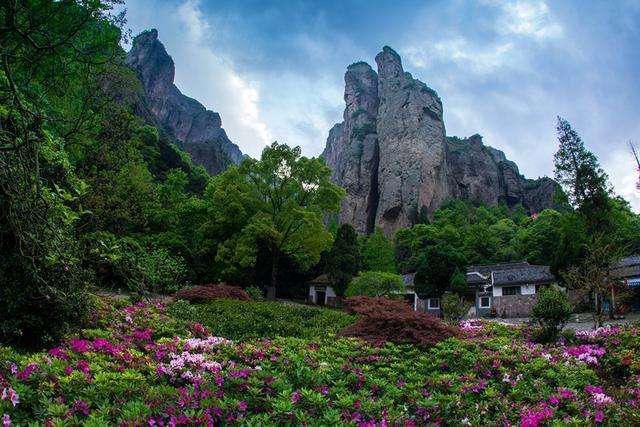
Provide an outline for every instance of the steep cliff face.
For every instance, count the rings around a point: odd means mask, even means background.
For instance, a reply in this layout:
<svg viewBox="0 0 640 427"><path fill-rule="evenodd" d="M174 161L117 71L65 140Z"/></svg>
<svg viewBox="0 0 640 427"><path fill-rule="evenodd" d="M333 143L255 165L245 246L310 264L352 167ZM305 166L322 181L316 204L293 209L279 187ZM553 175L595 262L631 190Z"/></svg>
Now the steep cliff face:
<svg viewBox="0 0 640 427"><path fill-rule="evenodd" d="M511 206L521 204L531 212L537 212L551 205L557 184L549 178L529 180L520 175L516 164L508 160L502 152L484 145L479 134L465 139L446 137L441 101L436 92L404 71L399 55L389 47L385 47L376 57L377 73L367 64L362 62L349 66L345 78L345 110L342 123L337 124L331 129L323 155L332 170L334 181L346 189L347 195L343 203L340 220L352 224L359 232L369 232L379 226L388 236L400 228L412 225L421 213L431 214L448 199L459 198L491 205L501 203Z"/></svg>
<svg viewBox="0 0 640 427"><path fill-rule="evenodd" d="M175 65L158 38L157 30L153 29L142 33L134 39L131 51L127 54L126 63L136 71L144 87L149 109L158 125L179 142L184 150L190 154L195 163L201 165L211 174L217 174L233 163L237 163L243 158L240 149L230 141L221 125L221 119L218 113L208 110L197 101L182 94L174 83Z"/></svg>

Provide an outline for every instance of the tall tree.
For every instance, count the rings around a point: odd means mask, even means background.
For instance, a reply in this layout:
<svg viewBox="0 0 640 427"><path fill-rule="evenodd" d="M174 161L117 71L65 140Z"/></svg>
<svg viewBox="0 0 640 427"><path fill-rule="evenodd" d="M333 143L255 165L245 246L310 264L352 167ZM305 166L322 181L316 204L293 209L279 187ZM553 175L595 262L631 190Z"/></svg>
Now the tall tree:
<svg viewBox="0 0 640 427"><path fill-rule="evenodd" d="M554 156L555 174L556 179L563 185L567 192L571 203L586 217L589 228L592 233L602 231L606 224L608 213L610 209L609 198L611 191L608 182L608 176L601 168L596 156L584 146L583 142L578 134L565 119L558 117L557 128L559 143L559 148Z"/></svg>
<svg viewBox="0 0 640 427"><path fill-rule="evenodd" d="M286 145L275 143L264 149L260 160L245 159L239 167L233 167L215 178L213 188L208 191L213 197L211 201L212 215L218 220L231 224L238 232L228 236L219 246L217 260L231 267L247 268L255 264L258 242L266 245L271 255L271 274L267 297L275 300L278 278L278 267L281 256L287 255L305 269L318 262L321 252L331 245L331 236L322 221L326 214L338 211L344 190L330 181L330 170L321 159L301 157L300 147L291 148ZM236 211L239 216L229 218L230 209Z"/></svg>
<svg viewBox="0 0 640 427"><path fill-rule="evenodd" d="M333 245L326 258L326 269L333 288L338 296L343 296L347 286L358 273L360 269L361 259L357 233L351 225L347 224L342 224L338 229Z"/></svg>
<svg viewBox="0 0 640 427"><path fill-rule="evenodd" d="M377 228L374 233L368 236L363 237L361 241L362 264L363 270L396 273L397 269L395 262L395 256L393 243Z"/></svg>

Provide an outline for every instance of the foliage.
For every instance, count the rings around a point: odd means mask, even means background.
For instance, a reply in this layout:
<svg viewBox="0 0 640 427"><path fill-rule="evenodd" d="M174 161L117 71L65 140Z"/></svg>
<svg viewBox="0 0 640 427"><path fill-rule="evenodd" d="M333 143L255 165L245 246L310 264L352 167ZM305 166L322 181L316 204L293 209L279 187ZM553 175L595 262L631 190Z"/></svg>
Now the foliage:
<svg viewBox="0 0 640 427"><path fill-rule="evenodd" d="M457 323L466 315L473 304L467 301L462 297L455 293L447 292L441 297L441 304L443 315L445 320L451 323Z"/></svg>
<svg viewBox="0 0 640 427"><path fill-rule="evenodd" d="M455 273L464 269L464 261L461 255L457 252L455 248L447 244L437 244L426 248L424 252L424 262L419 266L414 278L414 282L416 293L424 297L439 297L448 289Z"/></svg>
<svg viewBox="0 0 640 427"><path fill-rule="evenodd" d="M182 289L175 293L175 298L179 300L185 300L194 303L207 303L214 300L219 299L250 300L250 296L246 291L239 287L221 283L219 284L211 284Z"/></svg>
<svg viewBox="0 0 640 427"><path fill-rule="evenodd" d="M395 262L393 243L384 235L380 229L376 229L375 232L368 236L364 236L360 239L360 243L362 259L362 270L377 271L392 273L398 273Z"/></svg>
<svg viewBox="0 0 640 427"><path fill-rule="evenodd" d="M312 339L329 335L334 335L354 321L354 317L341 311L268 301L262 302L221 299L200 305L192 305L182 302L173 303L169 308L172 313L182 320L202 323L213 333L227 338L240 340L258 338L292 337Z"/></svg>
<svg viewBox="0 0 640 427"><path fill-rule="evenodd" d="M386 296L403 293L404 287L402 277L396 274L376 271L366 271L361 273L350 282L345 292L345 296L349 297L358 296L368 296L373 297Z"/></svg>
<svg viewBox="0 0 640 427"><path fill-rule="evenodd" d="M596 238L592 244L587 247L586 254L583 260L578 264L563 272L563 278L569 289L581 290L587 295L591 295L591 311L593 316L594 322L598 327L602 325L606 313L604 311L604 301L609 295L613 295L612 290L616 288L620 282L620 278L615 276L613 272L615 265L620 258L620 253L613 245L602 238ZM615 301L612 301L611 310L615 309ZM613 310L609 314L613 315Z"/></svg>
<svg viewBox="0 0 640 427"><path fill-rule="evenodd" d="M468 293L469 289L466 278L466 274L459 270L456 270L451 277L449 288L452 292L460 296L464 295Z"/></svg>
<svg viewBox="0 0 640 427"><path fill-rule="evenodd" d="M567 321L569 320L573 310L566 293L556 286L552 285L542 287L540 291L537 295L536 302L532 309L531 315L533 320L539 323L542 329L539 339L544 342L547 342L555 340Z"/></svg>
<svg viewBox="0 0 640 427"><path fill-rule="evenodd" d="M127 237L119 238L108 232L96 232L84 236L85 254L85 261L88 267L95 271L100 284L106 287L140 292L147 291L166 293L174 292L179 289L185 280L186 268L182 259L171 255L163 248L156 249L144 248L134 239Z"/></svg>
<svg viewBox="0 0 640 427"><path fill-rule="evenodd" d="M344 191L330 181L330 170L320 159L301 156L299 147L291 148L285 145L275 143L264 149L260 160L245 159L239 167L233 167L215 178L208 192L212 209L211 215L214 222L212 226L226 234L218 250L216 260L224 264L228 274L237 274L255 264L260 241L270 250L272 270L269 297L274 298L280 257L284 255L292 258L305 269L310 267L319 261L320 253L329 246L331 237L323 223L323 215L338 210Z"/></svg>
<svg viewBox="0 0 640 427"><path fill-rule="evenodd" d="M431 347L444 339L457 335L457 329L446 325L439 319L431 315L414 311L405 301L395 301L377 297L362 297L348 298L346 302L348 309L361 315L356 322L342 331L342 335L360 338L375 345L380 345L387 342L392 342L398 344L413 344L423 348Z"/></svg>
<svg viewBox="0 0 640 427"><path fill-rule="evenodd" d="M101 310L101 316L93 329L84 330L46 353L20 354L0 346L0 387L7 393L0 401L0 412L14 425L44 424L101 425L138 425L274 424L340 425L362 423L396 425L418 425L435 423L483 425L499 423L512 425L559 424L638 424L639 333L636 327L614 327L576 333L571 342L542 345L527 341L528 330L489 322L463 322L459 337L445 340L428 349L389 344L375 348L358 340L317 335L313 339L281 338L233 342L214 336L202 325L179 321L159 304L126 306L109 301ZM280 305L279 312L292 307ZM231 301L238 305L257 304Z"/></svg>
<svg viewBox="0 0 640 427"><path fill-rule="evenodd" d="M255 286L251 286L245 289L245 290L250 296L252 300L256 301L260 301L264 300L264 296L263 291L259 288Z"/></svg>
<svg viewBox="0 0 640 427"><path fill-rule="evenodd" d="M595 155L585 147L580 137L567 121L558 117L557 129L559 142L559 148L554 156L555 172L556 179L564 186L568 193L571 202L586 219L589 229L593 233L607 225L609 217L610 207L609 198L611 191L608 181L608 176L602 169Z"/></svg>
<svg viewBox="0 0 640 427"><path fill-rule="evenodd" d="M347 286L358 273L360 269L361 258L358 243L358 236L354 228L348 224L342 224L338 229L333 245L326 257L325 264L325 270L328 274L332 287L338 296L343 296Z"/></svg>

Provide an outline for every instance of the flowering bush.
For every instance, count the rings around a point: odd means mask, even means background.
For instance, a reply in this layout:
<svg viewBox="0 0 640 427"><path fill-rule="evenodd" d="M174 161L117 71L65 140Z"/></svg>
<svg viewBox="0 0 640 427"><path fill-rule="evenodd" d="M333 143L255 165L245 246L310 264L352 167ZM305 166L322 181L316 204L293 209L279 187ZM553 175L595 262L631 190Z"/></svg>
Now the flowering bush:
<svg viewBox="0 0 640 427"><path fill-rule="evenodd" d="M459 337L447 338L427 350L411 345L388 344L375 348L355 339L318 336L314 339L288 338L231 341L226 337L212 335L208 326L174 318L161 304L138 304L105 311L94 329L85 330L46 352L22 355L0 346L0 416L5 425L210 425L227 424L394 425L561 425L608 424L637 425L640 421L640 340L638 327L620 328L617 332L589 337L576 335L576 342L543 345L531 342L526 330L488 322L464 322ZM625 366L628 375L623 383L614 382L609 374L615 366ZM589 352L599 361L592 365L578 356ZM281 304L281 312L292 308Z"/></svg>
<svg viewBox="0 0 640 427"><path fill-rule="evenodd" d="M250 295L240 287L232 286L222 283L215 285L211 284L183 289L175 293L175 298L178 299L186 300L193 303L200 303L207 302L218 299L226 299L247 300L251 299Z"/></svg>

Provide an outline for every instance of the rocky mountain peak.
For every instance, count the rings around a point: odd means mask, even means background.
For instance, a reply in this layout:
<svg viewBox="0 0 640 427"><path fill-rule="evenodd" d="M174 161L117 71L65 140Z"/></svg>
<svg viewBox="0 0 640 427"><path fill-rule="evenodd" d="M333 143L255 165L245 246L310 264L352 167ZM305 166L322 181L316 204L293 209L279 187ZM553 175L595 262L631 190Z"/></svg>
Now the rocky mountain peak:
<svg viewBox="0 0 640 427"><path fill-rule="evenodd" d="M201 165L211 174L217 174L233 163L237 163L243 158L240 149L230 141L222 127L222 122L219 113L208 110L199 102L182 94L174 84L175 68L174 62L159 39L157 30L153 29L143 32L134 38L131 51L127 54L126 63L137 72L143 85L149 109L154 117L157 124L168 134L173 137L180 146L190 154L195 163Z"/></svg>
<svg viewBox="0 0 640 427"><path fill-rule="evenodd" d="M507 159L503 152L483 144L483 137L476 133L468 138L446 137L442 103L435 91L403 70L400 55L387 45L376 57L377 73L365 62L357 62L348 67L345 76L345 102L344 121L331 129L323 155L332 170L332 179L348 191L340 215L341 222L351 224L360 232L368 233L379 227L390 236L398 229L412 225L424 213L430 215L448 199L457 198L488 204L506 203L510 206L521 204L531 212L537 212L552 205L553 194L557 185L552 179L529 180L520 175L517 165Z"/></svg>
<svg viewBox="0 0 640 427"><path fill-rule="evenodd" d="M381 79L391 79L400 77L404 73L401 59L398 53L389 46L384 46L381 52L376 55L375 60L378 67L378 72Z"/></svg>

